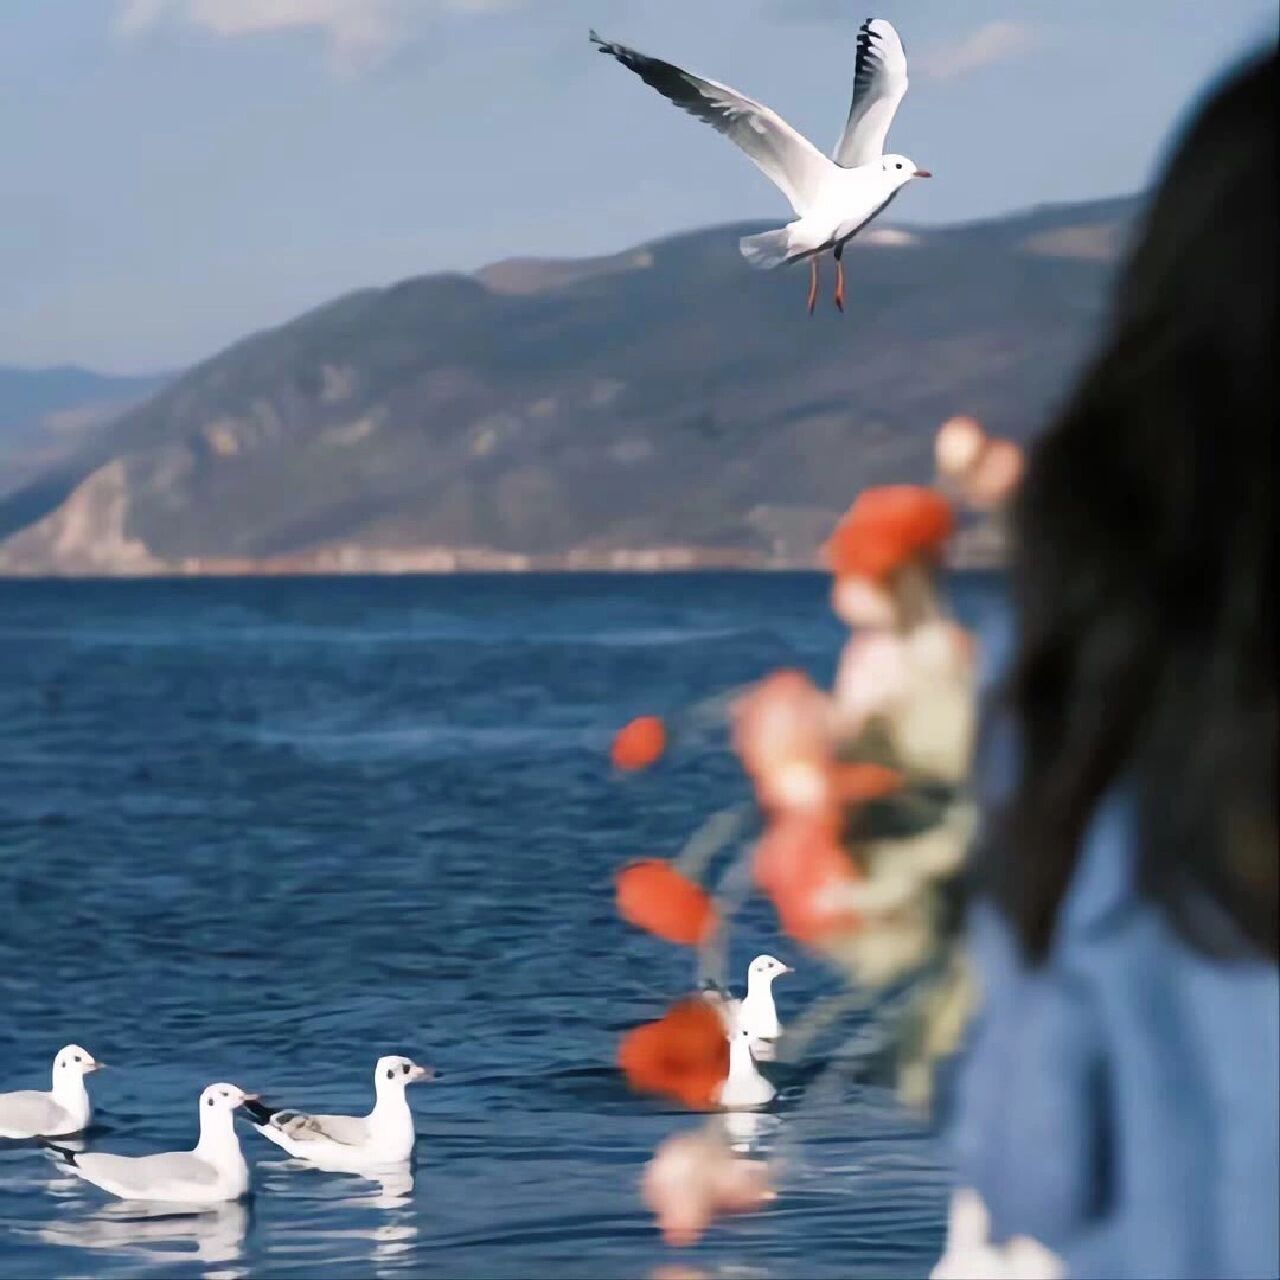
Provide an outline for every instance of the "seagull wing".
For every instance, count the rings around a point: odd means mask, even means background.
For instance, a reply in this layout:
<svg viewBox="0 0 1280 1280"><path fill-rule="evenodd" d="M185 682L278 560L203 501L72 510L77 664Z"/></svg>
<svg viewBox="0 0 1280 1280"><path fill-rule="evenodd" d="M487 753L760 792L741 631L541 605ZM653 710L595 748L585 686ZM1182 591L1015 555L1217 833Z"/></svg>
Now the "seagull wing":
<svg viewBox="0 0 1280 1280"><path fill-rule="evenodd" d="M21 1139L65 1132L70 1120L68 1113L47 1093L31 1090L0 1094L0 1138Z"/></svg>
<svg viewBox="0 0 1280 1280"><path fill-rule="evenodd" d="M272 1117L272 1124L298 1143L321 1140L327 1140L344 1145L357 1146L367 1141L369 1135L367 1121L364 1117L332 1115L314 1115L296 1112L281 1112Z"/></svg>
<svg viewBox="0 0 1280 1280"><path fill-rule="evenodd" d="M895 114L908 86L906 55L898 33L888 21L878 18L866 20L859 30L851 106L845 128L834 153L835 162L845 168L855 167L876 161L883 155L885 140Z"/></svg>
<svg viewBox="0 0 1280 1280"><path fill-rule="evenodd" d="M181 1198L183 1190L210 1187L218 1183L218 1175L213 1166L189 1152L176 1152L137 1157L129 1157L105 1153L77 1154L71 1167L88 1181L124 1198L164 1199L167 1194Z"/></svg>
<svg viewBox="0 0 1280 1280"><path fill-rule="evenodd" d="M703 986L700 995L718 1014L727 1035L731 1035L737 1024L741 1009L742 1002L725 989L714 983L709 982Z"/></svg>
<svg viewBox="0 0 1280 1280"><path fill-rule="evenodd" d="M670 63L653 58L625 46L603 40L592 31L591 38L602 52L609 54L677 106L705 122L736 144L785 194L798 215L814 204L833 164L774 111L724 85L694 75Z"/></svg>

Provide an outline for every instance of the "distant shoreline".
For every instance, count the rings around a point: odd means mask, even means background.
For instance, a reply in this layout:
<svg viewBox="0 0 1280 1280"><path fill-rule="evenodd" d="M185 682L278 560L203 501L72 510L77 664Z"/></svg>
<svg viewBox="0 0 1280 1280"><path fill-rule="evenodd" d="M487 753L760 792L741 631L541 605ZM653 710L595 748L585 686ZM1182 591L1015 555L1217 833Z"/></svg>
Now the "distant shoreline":
<svg viewBox="0 0 1280 1280"><path fill-rule="evenodd" d="M82 550L54 568L41 556L25 565L0 557L0 580L228 579L237 578L452 576L480 574L493 576L601 574L748 573L764 574L822 572L826 569L817 549L770 555L746 549L688 546L600 549L580 548L567 552L538 555L462 547L372 548L345 544L293 555L255 558L204 556L166 562L135 543L128 547L128 554L112 554L121 549L109 542L96 558ZM990 571L1004 568L1008 561L1007 538L999 523L988 518L960 529L952 539L946 565L953 571Z"/></svg>
<svg viewBox="0 0 1280 1280"><path fill-rule="evenodd" d="M485 547L445 546L372 547L349 543L318 547L304 552L264 557L196 556L168 560L157 556L139 540L118 536L87 540L50 555L50 548L39 545L31 555L0 553L0 580L57 579L95 580L136 579L425 576L552 574L557 575L727 572L772 573L824 571L821 550L810 541L789 545L776 543L770 552L748 548L668 545L622 548L579 547L563 552L536 554L503 551ZM1007 538L998 521L986 517L957 531L950 543L947 563L951 569L998 569L1007 562Z"/></svg>
<svg viewBox="0 0 1280 1280"><path fill-rule="evenodd" d="M648 576L731 574L745 576L824 575L828 570L818 562L749 562L727 558L723 561L701 560L691 563L568 564L548 561L515 568L498 565L474 564L449 568L312 565L307 567L284 567L264 562L252 568L159 566L138 571L76 569L25 572L0 568L0 582L232 581L242 579L438 578L465 577L509 578L528 577L605 577L632 578ZM1003 570L1008 562L1004 556L951 556L944 567L952 573L982 573Z"/></svg>

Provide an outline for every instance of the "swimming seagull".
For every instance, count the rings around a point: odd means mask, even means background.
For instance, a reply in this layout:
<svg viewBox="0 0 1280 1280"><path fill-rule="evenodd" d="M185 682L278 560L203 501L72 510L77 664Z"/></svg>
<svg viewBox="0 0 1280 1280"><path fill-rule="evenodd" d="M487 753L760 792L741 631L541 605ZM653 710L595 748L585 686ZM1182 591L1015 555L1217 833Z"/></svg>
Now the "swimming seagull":
<svg viewBox="0 0 1280 1280"><path fill-rule="evenodd" d="M747 994L742 1003L739 1017L741 1024L747 1028L753 1039L771 1042L776 1041L781 1033L772 989L774 980L778 977L794 973L793 969L769 954L757 956L749 966Z"/></svg>
<svg viewBox="0 0 1280 1280"><path fill-rule="evenodd" d="M199 1097L199 1140L193 1150L134 1157L95 1152L82 1153L51 1143L46 1144L65 1166L84 1180L121 1199L187 1205L211 1205L237 1200L249 1190L249 1169L241 1151L233 1117L235 1109L250 1103L257 1097L232 1084L218 1083L208 1086Z"/></svg>
<svg viewBox="0 0 1280 1280"><path fill-rule="evenodd" d="M407 1085L434 1078L434 1071L400 1055L380 1057L374 1071L375 1104L368 1116L314 1115L294 1110L272 1109L260 1103L251 1103L246 1110L260 1133L291 1155L330 1170L355 1171L401 1164L411 1156L415 1139L414 1123L405 1092Z"/></svg>
<svg viewBox="0 0 1280 1280"><path fill-rule="evenodd" d="M89 1125L93 1107L83 1078L103 1065L79 1045L69 1044L59 1051L53 1063L50 1091L25 1090L0 1094L0 1137L10 1139L68 1136L82 1132Z"/></svg>
<svg viewBox="0 0 1280 1280"><path fill-rule="evenodd" d="M776 1095L775 1086L758 1071L751 1050L751 1033L746 1026L739 1025L734 1028L729 1037L730 1061L729 1074L719 1087L715 1099L718 1105L727 1110L750 1109L767 1105Z"/></svg>
<svg viewBox="0 0 1280 1280"><path fill-rule="evenodd" d="M808 257L810 264L809 313L813 312L817 296L819 255L830 249L838 265L834 303L843 312L845 299L842 256L845 243L879 214L911 179L933 176L903 155L883 153L885 137L908 85L905 51L897 32L886 19L868 19L859 30L851 106L844 131L830 160L771 109L720 83L701 78L678 67L590 33L591 41L676 105L705 122L730 139L783 191L798 217L785 227L742 238L741 254L755 267L769 268Z"/></svg>
<svg viewBox="0 0 1280 1280"><path fill-rule="evenodd" d="M765 1059L771 1058L781 1031L772 989L774 980L778 977L794 973L793 969L769 954L763 954L756 957L748 967L746 996L741 1002L715 986L704 989L703 994L719 1011L726 1027L726 1034L731 1036L735 1026L745 1027L751 1038L751 1048L756 1058Z"/></svg>

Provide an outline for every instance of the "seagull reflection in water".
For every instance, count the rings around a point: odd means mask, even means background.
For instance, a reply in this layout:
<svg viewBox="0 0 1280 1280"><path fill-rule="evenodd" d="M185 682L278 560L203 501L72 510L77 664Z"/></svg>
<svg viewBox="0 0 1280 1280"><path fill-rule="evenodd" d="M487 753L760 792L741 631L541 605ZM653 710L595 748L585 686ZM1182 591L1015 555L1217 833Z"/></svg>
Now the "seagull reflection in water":
<svg viewBox="0 0 1280 1280"><path fill-rule="evenodd" d="M406 1162L360 1172L338 1169L324 1169L309 1161L290 1159L259 1163L259 1170L292 1182L315 1178L341 1192L326 1202L334 1208L359 1211L384 1210L382 1218L373 1225L327 1227L319 1234L328 1239L360 1240L370 1244L374 1275L381 1275L380 1265L403 1260L413 1249L420 1233L412 1209L412 1194L415 1182L412 1162Z"/></svg>
<svg viewBox="0 0 1280 1280"><path fill-rule="evenodd" d="M83 1197L85 1184L82 1180L67 1170L66 1166L49 1161L44 1161L40 1173L40 1184L47 1193L59 1199L79 1199ZM58 1139L59 1145L66 1149L79 1153L88 1149L85 1135L78 1134ZM14 1144L24 1147L34 1145L31 1143ZM11 1182L5 1185L13 1186Z"/></svg>
<svg viewBox="0 0 1280 1280"><path fill-rule="evenodd" d="M742 1154L759 1150L765 1138L776 1133L781 1126L781 1117L757 1111L737 1111L729 1110L720 1114L719 1119L731 1148L735 1153Z"/></svg>
<svg viewBox="0 0 1280 1280"><path fill-rule="evenodd" d="M405 1207L410 1203L414 1182L412 1167L407 1163L378 1170L371 1170L366 1174L352 1175L353 1180L362 1185L359 1193L340 1199L336 1203L349 1207L364 1208L370 1207L383 1208ZM377 1186L377 1191L373 1193L373 1186Z"/></svg>
<svg viewBox="0 0 1280 1280"><path fill-rule="evenodd" d="M242 1280L248 1271L235 1265L243 1260L243 1247L250 1215L247 1205L232 1201L214 1209L196 1212L159 1204L110 1203L91 1216L55 1222L39 1230L38 1237L49 1243L86 1249L121 1252L152 1262L171 1265L181 1261L194 1260L217 1268L204 1273L208 1280Z"/></svg>

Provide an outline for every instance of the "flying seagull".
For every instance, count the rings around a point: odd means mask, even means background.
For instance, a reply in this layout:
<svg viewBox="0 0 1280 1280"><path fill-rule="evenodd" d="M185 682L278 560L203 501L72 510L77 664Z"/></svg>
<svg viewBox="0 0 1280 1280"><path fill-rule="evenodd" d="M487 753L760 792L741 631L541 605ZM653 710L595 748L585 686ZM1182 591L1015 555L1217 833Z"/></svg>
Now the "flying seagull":
<svg viewBox="0 0 1280 1280"><path fill-rule="evenodd" d="M884 153L885 136L908 85L905 51L897 32L887 20L869 18L859 30L851 106L844 131L830 160L771 109L720 83L701 78L674 65L590 34L591 41L676 105L705 122L730 139L782 190L798 217L787 226L741 239L740 250L751 265L766 269L808 257L810 264L809 313L813 312L817 296L819 255L830 249L838 265L834 303L843 312L845 299L842 255L845 243L882 211L910 180L932 175L901 154Z"/></svg>

